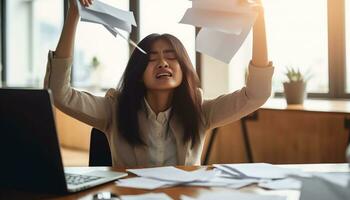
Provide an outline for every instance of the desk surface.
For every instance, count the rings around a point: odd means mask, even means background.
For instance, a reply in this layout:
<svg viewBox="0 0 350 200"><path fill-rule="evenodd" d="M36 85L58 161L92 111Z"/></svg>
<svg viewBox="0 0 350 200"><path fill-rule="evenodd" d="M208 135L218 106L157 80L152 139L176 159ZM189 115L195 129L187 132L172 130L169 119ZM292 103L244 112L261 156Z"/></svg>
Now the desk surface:
<svg viewBox="0 0 350 200"><path fill-rule="evenodd" d="M303 104L297 104L287 105L286 100L283 98L271 98L261 107L261 109L278 110L290 110L299 111L320 112L350 114L350 101L346 100L336 100L314 99L306 99Z"/></svg>
<svg viewBox="0 0 350 200"><path fill-rule="evenodd" d="M115 183L111 182L88 190L73 194L51 198L49 199L64 200L71 200L75 199L86 200L92 200L93 194L101 192L112 192L120 195L139 194L150 192L163 192L169 195L174 199L179 199L179 196L182 194L190 196L195 197L201 193L228 190L224 188L193 187L189 186L180 186L162 189L150 190L135 189L129 188L117 187ZM348 164L305 164L301 165L278 165L284 167L298 168L308 172L350 172ZM241 189L239 191L265 195L279 195L288 196L288 200L297 200L299 197L299 191L293 190L267 190L256 187L256 185L252 185ZM195 166L179 166L177 167L186 170L192 170L200 168ZM32 199L30 194L21 194L20 197L24 196L28 199ZM117 169L107 168L105 169L116 171L126 171L123 169ZM12 194L8 193L8 195L14 196L19 194L13 191ZM131 177L134 175L130 175L127 177ZM83 170L87 168L81 168Z"/></svg>

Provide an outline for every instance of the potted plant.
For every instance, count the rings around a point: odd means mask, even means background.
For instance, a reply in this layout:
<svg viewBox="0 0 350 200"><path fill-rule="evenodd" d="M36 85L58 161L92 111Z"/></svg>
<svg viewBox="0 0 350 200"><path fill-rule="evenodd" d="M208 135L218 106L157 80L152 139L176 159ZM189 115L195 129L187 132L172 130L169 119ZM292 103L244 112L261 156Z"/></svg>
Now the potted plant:
<svg viewBox="0 0 350 200"><path fill-rule="evenodd" d="M300 71L299 69L295 69L291 67L287 68L287 72L285 73L288 79L289 80L283 83L284 88L284 92L287 103L288 104L303 104L303 102L306 96L306 81L304 76Z"/></svg>
<svg viewBox="0 0 350 200"><path fill-rule="evenodd" d="M97 56L93 56L93 57L90 62L91 72L90 70L91 82L91 87L95 89L100 85L101 81L102 72L101 69L101 63Z"/></svg>

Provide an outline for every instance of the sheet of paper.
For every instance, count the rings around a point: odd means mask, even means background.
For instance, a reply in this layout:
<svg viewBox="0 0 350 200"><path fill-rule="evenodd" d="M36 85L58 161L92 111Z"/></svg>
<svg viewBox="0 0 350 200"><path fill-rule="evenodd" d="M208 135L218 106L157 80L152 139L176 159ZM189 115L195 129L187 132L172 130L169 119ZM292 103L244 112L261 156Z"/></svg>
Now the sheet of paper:
<svg viewBox="0 0 350 200"><path fill-rule="evenodd" d="M164 193L145 193L147 194L133 195L123 195L119 198L121 198L121 200L171 200L173 199L166 194Z"/></svg>
<svg viewBox="0 0 350 200"><path fill-rule="evenodd" d="M313 177L311 178L299 178L302 182L302 187L300 191L300 200L307 200L311 199L324 200L346 200L350 199L350 187L343 187L337 184L335 184L324 179L319 177Z"/></svg>
<svg viewBox="0 0 350 200"><path fill-rule="evenodd" d="M241 46L249 33L257 17L257 12L252 6L256 4L246 3L242 4L240 0L192 0L192 7L187 10L180 22L180 23L189 24L202 28L199 32L196 38L196 49L197 51L208 55L228 64Z"/></svg>
<svg viewBox="0 0 350 200"><path fill-rule="evenodd" d="M134 188L151 190L164 187L168 187L174 185L174 182L165 181L153 179L142 177L132 177L134 178L121 179L117 181L116 182L117 186L122 187L127 187Z"/></svg>
<svg viewBox="0 0 350 200"><path fill-rule="evenodd" d="M130 39L126 37L117 30L117 28L124 30L130 33L132 29L132 25L136 26L136 21L135 21L133 13L129 11L124 11L120 9L113 7L96 0L94 2L90 7L85 7L80 4L79 0L75 0L78 6L79 13L81 17L81 21L100 24L104 26L115 38L118 34L127 41L133 46L142 52L142 53L147 54L144 50L140 48L137 44Z"/></svg>
<svg viewBox="0 0 350 200"><path fill-rule="evenodd" d="M240 16L234 13L222 12L209 11L198 9L193 8L189 8L185 13L182 19L181 19L180 23L193 25L199 27L204 27L208 28L227 33L231 33L237 35L238 35L242 32L243 22L242 20L236 20L240 18Z"/></svg>
<svg viewBox="0 0 350 200"><path fill-rule="evenodd" d="M284 178L286 179L274 180L268 180L260 182L259 182L258 186L262 188L273 190L289 190L287 189L297 190L301 188L301 181L298 180L293 178Z"/></svg>
<svg viewBox="0 0 350 200"><path fill-rule="evenodd" d="M170 181L180 183L190 182L198 180L206 180L214 175L210 174L210 172L200 171L196 171L192 173L187 171L186 171L170 166L166 167L157 167L153 168L135 169L128 169L127 171L135 174L142 177L152 178L154 179Z"/></svg>
<svg viewBox="0 0 350 200"><path fill-rule="evenodd" d="M79 0L76 0L79 12L80 15L82 20L93 22L106 25L111 27L115 27L124 30L128 32L131 32L131 27L132 25L136 26L135 20L132 12L120 10L118 9L103 3L97 0L94 1L93 5L89 6L92 7L90 8L85 7L80 4ZM102 13L101 11L103 10L108 11L113 10L115 9L120 11L113 13ZM94 7L96 7L97 4L97 8L101 8L97 11L92 8Z"/></svg>
<svg viewBox="0 0 350 200"><path fill-rule="evenodd" d="M219 169L223 166L220 165L216 165L218 166L213 169L217 172L217 176L219 177L226 178L240 178L241 176L240 174L231 170L228 170L224 168L224 170Z"/></svg>
<svg viewBox="0 0 350 200"><path fill-rule="evenodd" d="M235 191L231 191L227 190L229 191L209 192L205 192L201 193L198 197L195 198L182 195L180 197L181 200L211 200L226 199L230 199L249 200L286 200L286 197L282 196L262 195L247 193Z"/></svg>
<svg viewBox="0 0 350 200"><path fill-rule="evenodd" d="M258 180L256 179L236 179L228 178L216 177L208 181L202 182L192 182L185 185L196 186L217 187L227 187L235 189L238 189L258 182Z"/></svg>
<svg viewBox="0 0 350 200"><path fill-rule="evenodd" d="M250 31L250 27L246 27L246 29L243 29L240 35L236 36L236 35L226 33L206 28L202 28L199 32L196 39L196 51L206 54L219 60L225 63L229 64L234 55L235 55L244 41L248 35Z"/></svg>
<svg viewBox="0 0 350 200"><path fill-rule="evenodd" d="M126 11L113 7L98 0L94 0L94 3L90 6L85 8L87 9L95 12L99 12L99 13L108 15L116 19L127 22L129 24L136 26L136 22L133 13L134 12Z"/></svg>
<svg viewBox="0 0 350 200"><path fill-rule="evenodd" d="M123 195L119 198L121 198L121 200L171 200L173 199L166 194L164 193L145 193L147 194L133 195Z"/></svg>
<svg viewBox="0 0 350 200"><path fill-rule="evenodd" d="M235 172L239 174L243 177L257 178L262 179L280 179L285 178L289 175L302 175L306 174L297 169L288 168L284 168L265 163L255 163L249 164L251 163L247 164L222 164L218 165L214 164L214 167L216 167L222 170Z"/></svg>
<svg viewBox="0 0 350 200"><path fill-rule="evenodd" d="M251 6L252 5L254 4L250 3L245 3L245 1L237 0L192 0L192 7L194 8L206 10L213 10L217 11L234 13L239 14L239 13L244 14L253 14L254 11Z"/></svg>

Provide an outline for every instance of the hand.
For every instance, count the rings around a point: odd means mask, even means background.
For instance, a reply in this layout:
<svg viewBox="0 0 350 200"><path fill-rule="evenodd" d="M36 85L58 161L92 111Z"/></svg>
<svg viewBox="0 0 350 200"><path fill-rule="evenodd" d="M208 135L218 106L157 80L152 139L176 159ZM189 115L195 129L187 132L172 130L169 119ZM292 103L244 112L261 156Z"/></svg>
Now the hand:
<svg viewBox="0 0 350 200"><path fill-rule="evenodd" d="M261 13L262 15L264 11L261 0L239 0L239 4L243 5L247 5L257 12L260 16Z"/></svg>
<svg viewBox="0 0 350 200"><path fill-rule="evenodd" d="M77 11L77 6L76 2L77 4L76 0L69 0L70 2L69 9L72 10ZM91 4L92 6L93 0L79 0L82 5L86 7L90 6Z"/></svg>

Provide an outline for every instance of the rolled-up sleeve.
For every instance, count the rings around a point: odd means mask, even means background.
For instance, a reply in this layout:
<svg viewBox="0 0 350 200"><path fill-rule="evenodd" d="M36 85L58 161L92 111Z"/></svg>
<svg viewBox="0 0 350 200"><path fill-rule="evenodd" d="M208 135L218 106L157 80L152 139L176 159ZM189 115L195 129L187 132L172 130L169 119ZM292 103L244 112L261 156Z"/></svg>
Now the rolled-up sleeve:
<svg viewBox="0 0 350 200"><path fill-rule="evenodd" d="M101 97L95 96L87 92L79 91L72 88L70 82L72 58L54 58L54 51L49 51L48 60L44 82L44 88L51 90L53 97L55 106L63 112L87 124L105 132L108 128L112 118L112 111L115 107L115 89L108 90L105 97Z"/></svg>
<svg viewBox="0 0 350 200"><path fill-rule="evenodd" d="M219 127L235 121L243 117L256 110L265 103L271 94L271 85L274 68L271 61L267 67L257 67L250 63L248 70L248 74L246 86L232 93L228 94L222 95L214 99L208 100L204 100L202 106L203 113L207 129Z"/></svg>

